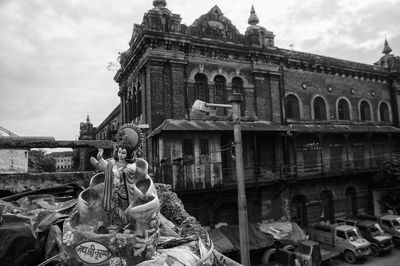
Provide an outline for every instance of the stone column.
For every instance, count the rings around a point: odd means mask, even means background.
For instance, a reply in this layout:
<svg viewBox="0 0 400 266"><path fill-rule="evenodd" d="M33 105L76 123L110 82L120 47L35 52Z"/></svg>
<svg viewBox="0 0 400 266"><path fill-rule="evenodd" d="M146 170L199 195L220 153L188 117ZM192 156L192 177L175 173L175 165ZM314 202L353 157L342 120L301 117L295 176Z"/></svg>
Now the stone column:
<svg viewBox="0 0 400 266"><path fill-rule="evenodd" d="M393 93L392 95L394 96L393 98L392 105L393 103L392 113L393 121L396 126L396 127L400 127L400 78L398 78L393 81L391 85L391 89Z"/></svg>
<svg viewBox="0 0 400 266"><path fill-rule="evenodd" d="M172 93L173 88L172 81L172 77L171 64L165 64L163 68L163 81L162 85L163 87L161 92L163 96L163 107L165 118L172 118L173 106L173 91Z"/></svg>
<svg viewBox="0 0 400 266"><path fill-rule="evenodd" d="M254 83L255 108L254 109L255 112L257 117L261 120L267 120L271 121L271 108L270 101L267 99L270 99L270 91L267 80L268 82L266 75L262 73L253 73Z"/></svg>
<svg viewBox="0 0 400 266"><path fill-rule="evenodd" d="M272 111L271 118L272 116L272 121L276 123L281 123L281 107L280 100L281 102L280 91L280 76L276 75L270 75L270 79L271 107Z"/></svg>
<svg viewBox="0 0 400 266"><path fill-rule="evenodd" d="M121 106L121 112L122 120L122 124L125 124L126 122L126 104L126 94L127 90L126 87L124 87L120 86L120 89L118 93L118 96L120 96Z"/></svg>
<svg viewBox="0 0 400 266"><path fill-rule="evenodd" d="M185 84L184 82L186 78L185 75L185 65L179 62L175 63L171 63L171 72L172 76L171 81L172 85L171 92L172 100L171 104L172 108L172 118L177 119L185 119Z"/></svg>
<svg viewBox="0 0 400 266"><path fill-rule="evenodd" d="M151 118L148 122L152 130L161 124L165 118L164 107L164 93L163 76L164 62L152 61L148 64L147 73L147 89L146 87L147 95L147 114L149 114Z"/></svg>

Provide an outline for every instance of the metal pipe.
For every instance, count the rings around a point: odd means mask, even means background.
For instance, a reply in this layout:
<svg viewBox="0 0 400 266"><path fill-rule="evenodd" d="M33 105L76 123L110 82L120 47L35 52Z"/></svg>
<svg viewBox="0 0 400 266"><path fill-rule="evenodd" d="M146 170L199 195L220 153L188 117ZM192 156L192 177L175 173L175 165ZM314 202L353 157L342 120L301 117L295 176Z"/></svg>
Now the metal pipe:
<svg viewBox="0 0 400 266"><path fill-rule="evenodd" d="M209 103L205 103L206 107L213 107L228 108L232 108L232 105L226 104L219 104Z"/></svg>

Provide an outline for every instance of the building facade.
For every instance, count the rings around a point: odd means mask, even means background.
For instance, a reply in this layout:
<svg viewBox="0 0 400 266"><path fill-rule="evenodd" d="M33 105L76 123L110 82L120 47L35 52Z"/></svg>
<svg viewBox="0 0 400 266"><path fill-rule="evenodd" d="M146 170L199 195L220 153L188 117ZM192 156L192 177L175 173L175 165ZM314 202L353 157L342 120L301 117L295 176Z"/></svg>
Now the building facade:
<svg viewBox="0 0 400 266"><path fill-rule="evenodd" d="M121 125L122 118L121 114L121 110L120 103L119 105L114 108L114 109L108 116L99 126L95 128L94 133L94 138L97 140L111 140L115 141L115 138L118 130Z"/></svg>
<svg viewBox="0 0 400 266"><path fill-rule="evenodd" d="M400 100L400 58L393 55L386 40L384 46L384 55L374 66L275 47L273 33L260 25L255 10L251 9L245 34L241 34L216 5L189 26L181 24L181 17L167 9L165 0L154 0L152 9L145 13L141 24L135 24L128 48L120 57L121 68L115 75L121 101L121 123L133 122L149 124L149 128L145 133L144 155L149 162L155 182L169 183L183 200L187 210L205 225L212 225L218 222L237 223L237 195L231 111L215 108L206 113L194 112L191 107L196 99L214 103L228 103L228 98L235 93L242 94L241 116L247 201L250 222L285 217L304 225L372 211L372 195L369 183L382 161L399 149Z"/></svg>
<svg viewBox="0 0 400 266"><path fill-rule="evenodd" d="M65 152L53 152L47 155L54 158L56 162L56 171L71 171L73 168L74 170L74 155L72 151L71 152L67 151L63 151Z"/></svg>
<svg viewBox="0 0 400 266"><path fill-rule="evenodd" d="M76 167L77 168L82 171L87 170L94 170L90 163L90 157L92 156L96 156L97 152L97 150L93 148L81 148L73 150L75 163ZM80 122L80 128L78 140L94 140L95 138L95 133L96 129L91 122L90 118L88 114L85 122Z"/></svg>

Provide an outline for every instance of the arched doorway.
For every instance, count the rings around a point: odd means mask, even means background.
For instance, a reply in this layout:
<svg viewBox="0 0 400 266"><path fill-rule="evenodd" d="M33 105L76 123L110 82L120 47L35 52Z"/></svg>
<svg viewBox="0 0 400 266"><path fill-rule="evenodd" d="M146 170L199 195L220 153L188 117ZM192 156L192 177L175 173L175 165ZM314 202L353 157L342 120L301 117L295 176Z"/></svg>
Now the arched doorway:
<svg viewBox="0 0 400 266"><path fill-rule="evenodd" d="M297 195L293 197L291 205L291 220L296 223L300 226L307 226L307 214L306 201L306 197L303 195Z"/></svg>
<svg viewBox="0 0 400 266"><path fill-rule="evenodd" d="M215 222L217 223L224 222L230 225L234 224L238 226L238 208L237 204L231 203L224 203L219 206L219 207L215 209Z"/></svg>
<svg viewBox="0 0 400 266"><path fill-rule="evenodd" d="M324 190L326 191L321 192L320 196L321 206L321 221L326 222L334 223L334 212L333 199L333 195L331 191L330 191Z"/></svg>
<svg viewBox="0 0 400 266"><path fill-rule="evenodd" d="M351 186L347 188L345 192L345 196L346 200L345 199L346 211L346 215L349 217L357 217L358 213L357 198L357 193L356 189L352 186Z"/></svg>

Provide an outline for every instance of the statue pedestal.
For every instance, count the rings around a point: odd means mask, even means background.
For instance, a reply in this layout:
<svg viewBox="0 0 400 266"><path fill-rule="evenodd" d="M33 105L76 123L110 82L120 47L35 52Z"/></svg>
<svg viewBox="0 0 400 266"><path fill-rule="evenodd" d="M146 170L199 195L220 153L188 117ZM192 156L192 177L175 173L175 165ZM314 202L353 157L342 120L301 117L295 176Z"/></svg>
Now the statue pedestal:
<svg viewBox="0 0 400 266"><path fill-rule="evenodd" d="M66 220L64 226L64 231L61 255L62 261L67 265L115 265L122 266L135 265L149 259L154 255L156 243L158 239L158 230L151 230L147 231L145 236L127 233L113 233L101 234L95 233L95 227L86 225L71 225L75 219L73 218Z"/></svg>

